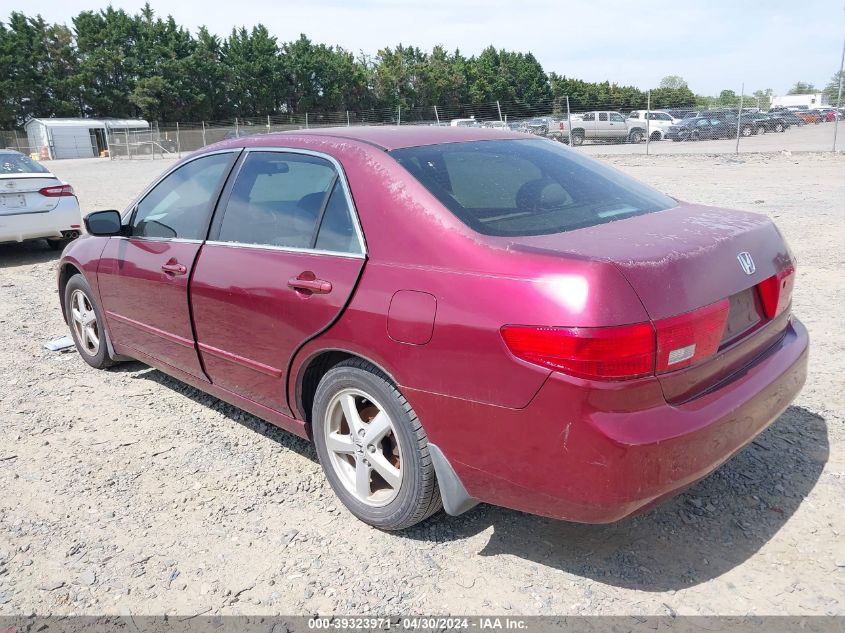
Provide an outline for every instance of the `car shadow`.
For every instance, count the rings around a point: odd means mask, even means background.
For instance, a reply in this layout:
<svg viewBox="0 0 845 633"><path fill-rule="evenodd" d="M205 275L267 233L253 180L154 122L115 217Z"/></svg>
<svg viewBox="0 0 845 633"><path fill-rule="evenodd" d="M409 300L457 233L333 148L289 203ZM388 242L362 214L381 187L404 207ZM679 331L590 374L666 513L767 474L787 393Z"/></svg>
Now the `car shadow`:
<svg viewBox="0 0 845 633"><path fill-rule="evenodd" d="M151 381L173 390L199 404L220 413L230 420L266 437L280 446L293 451L317 463L317 456L312 443L240 409L164 373L137 361L130 361L113 366L109 371L131 373L135 379Z"/></svg>
<svg viewBox="0 0 845 633"><path fill-rule="evenodd" d="M483 504L460 516L451 518L441 513L412 528L396 534L397 538L439 543L463 540L493 528L492 534L479 556L510 555L610 585L653 592L685 589L718 577L746 561L773 537L800 506L816 484L830 455L826 419L802 407L790 406L760 437L719 469L677 497L643 515L607 525L576 524ZM175 391L284 447L316 462L316 454L311 443L143 364L132 362L116 366L111 371L132 372L137 379L150 380Z"/></svg>
<svg viewBox="0 0 845 633"><path fill-rule="evenodd" d="M57 260L61 257L62 249L54 250L47 244L46 240L32 240L19 243L0 243L0 268L12 268L29 265L38 264L53 260Z"/></svg>
<svg viewBox="0 0 845 633"><path fill-rule="evenodd" d="M480 556L511 555L610 585L653 592L684 589L714 579L744 562L768 542L796 511L818 481L829 456L827 425L822 417L802 407L791 406L749 446L708 477L675 498L645 514L609 525L592 525L563 522L482 504L458 518L452 518L446 540L461 540L493 527L492 534ZM431 521L402 533L407 539L432 540Z"/></svg>

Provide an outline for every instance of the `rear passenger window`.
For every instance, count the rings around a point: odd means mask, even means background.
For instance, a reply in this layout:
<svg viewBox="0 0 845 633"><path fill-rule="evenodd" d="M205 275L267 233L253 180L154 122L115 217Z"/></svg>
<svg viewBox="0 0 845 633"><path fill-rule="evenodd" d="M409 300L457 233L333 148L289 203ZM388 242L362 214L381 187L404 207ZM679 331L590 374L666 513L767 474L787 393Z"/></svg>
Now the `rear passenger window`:
<svg viewBox="0 0 845 633"><path fill-rule="evenodd" d="M608 119L608 114L606 113L599 113L599 121L607 121Z"/></svg>
<svg viewBox="0 0 845 633"><path fill-rule="evenodd" d="M311 248L318 221L336 180L336 171L329 161L313 156L276 152L252 152L246 158L237 176L223 214L218 240L224 242L300 248Z"/></svg>

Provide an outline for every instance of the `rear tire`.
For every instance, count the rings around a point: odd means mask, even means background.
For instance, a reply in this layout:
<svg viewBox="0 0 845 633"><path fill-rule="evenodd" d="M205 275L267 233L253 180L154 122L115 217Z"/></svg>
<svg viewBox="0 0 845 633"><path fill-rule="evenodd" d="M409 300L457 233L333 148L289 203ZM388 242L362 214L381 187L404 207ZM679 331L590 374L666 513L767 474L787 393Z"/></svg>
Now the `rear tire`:
<svg viewBox="0 0 845 633"><path fill-rule="evenodd" d="M584 131L576 130L572 132L572 146L579 146L583 144L585 139Z"/></svg>
<svg viewBox="0 0 845 633"><path fill-rule="evenodd" d="M745 125L741 127L741 132L742 136L746 137L750 137L754 132L753 127L749 125Z"/></svg>
<svg viewBox="0 0 845 633"><path fill-rule="evenodd" d="M78 352L85 362L97 369L103 369L116 364L109 356L108 349L109 345L108 338L104 325L104 317L94 298L94 294L85 278L78 274L71 277L66 286L64 296L66 318Z"/></svg>
<svg viewBox="0 0 845 633"><path fill-rule="evenodd" d="M636 144L641 142L643 138L643 133L638 130L633 130L629 135L629 142Z"/></svg>
<svg viewBox="0 0 845 633"><path fill-rule="evenodd" d="M441 509L442 503L425 431L411 406L388 377L372 364L360 359L350 359L335 366L324 375L316 390L312 412L312 434L320 463L334 492L350 512L365 523L384 530L402 530L423 521Z"/></svg>
<svg viewBox="0 0 845 633"><path fill-rule="evenodd" d="M67 241L60 239L51 238L46 240L47 243L51 250L56 251L64 250L63 249L67 243Z"/></svg>
<svg viewBox="0 0 845 633"><path fill-rule="evenodd" d="M779 133L785 131L785 129L784 125L780 123L776 123L774 130Z"/></svg>

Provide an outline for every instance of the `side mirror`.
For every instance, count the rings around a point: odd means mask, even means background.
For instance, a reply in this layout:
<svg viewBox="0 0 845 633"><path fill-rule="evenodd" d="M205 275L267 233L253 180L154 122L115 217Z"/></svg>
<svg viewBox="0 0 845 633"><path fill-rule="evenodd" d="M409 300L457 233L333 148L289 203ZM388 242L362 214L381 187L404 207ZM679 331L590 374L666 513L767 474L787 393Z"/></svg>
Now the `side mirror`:
<svg viewBox="0 0 845 633"><path fill-rule="evenodd" d="M88 233L95 236L113 236L122 234L122 222L120 213L115 210L107 210L89 213L84 219L85 226Z"/></svg>

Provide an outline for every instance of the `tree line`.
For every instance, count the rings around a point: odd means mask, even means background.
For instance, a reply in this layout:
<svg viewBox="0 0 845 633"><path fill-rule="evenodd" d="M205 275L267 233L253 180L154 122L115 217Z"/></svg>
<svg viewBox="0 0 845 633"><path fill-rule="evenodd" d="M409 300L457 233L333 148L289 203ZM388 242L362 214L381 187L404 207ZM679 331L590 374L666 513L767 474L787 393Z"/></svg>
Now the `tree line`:
<svg viewBox="0 0 845 633"><path fill-rule="evenodd" d="M161 18L147 5L135 15L110 7L101 11L83 11L72 19L72 25L47 23L43 18L13 11L7 22L0 22L0 127L19 126L32 116L140 117L153 121L196 121L304 113L369 112L385 121L401 110L403 118L432 118L435 105L447 116L498 117L496 102L504 103L511 118L565 112L567 96L572 111L603 107L622 110L647 107L647 91L608 82L588 82L545 71L533 54L488 48L473 57L437 46L428 51L412 46L385 47L373 56L353 53L337 46L315 43L304 35L291 42L279 42L264 25L236 28L224 39L201 27L194 35L169 17ZM651 107L709 106L705 97L696 96L679 76L668 76L651 93Z"/></svg>

